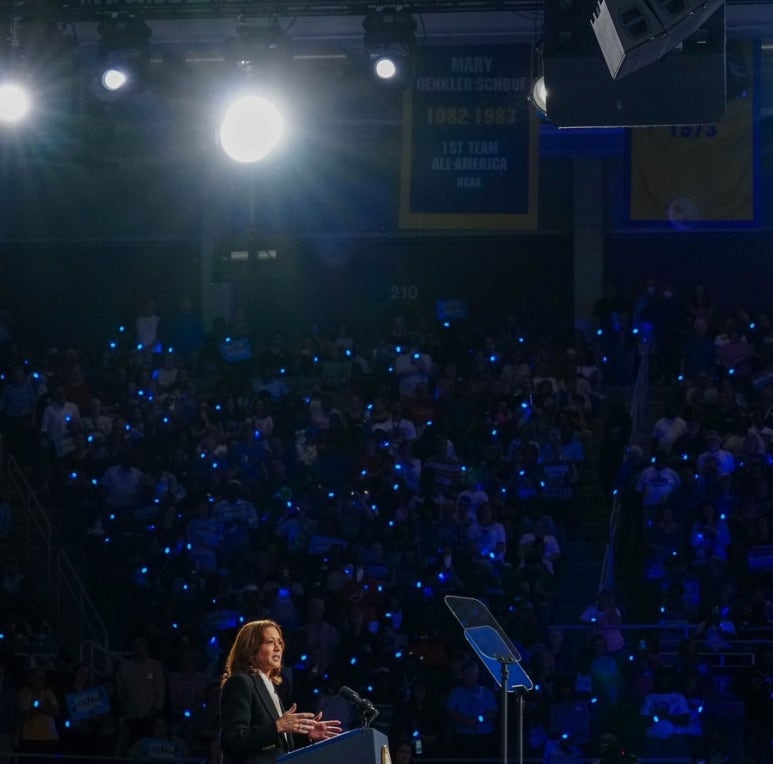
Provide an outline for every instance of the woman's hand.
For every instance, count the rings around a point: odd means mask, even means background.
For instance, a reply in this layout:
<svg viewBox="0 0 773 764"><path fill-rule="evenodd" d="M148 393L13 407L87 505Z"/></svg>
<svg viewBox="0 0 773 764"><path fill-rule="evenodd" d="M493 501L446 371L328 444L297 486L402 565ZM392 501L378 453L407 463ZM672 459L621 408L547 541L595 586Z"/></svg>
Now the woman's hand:
<svg viewBox="0 0 773 764"><path fill-rule="evenodd" d="M343 731L339 720L322 720L322 711L312 718L311 728L308 734L309 738L313 741L319 741L331 738L339 735Z"/></svg>
<svg viewBox="0 0 773 764"><path fill-rule="evenodd" d="M308 735L313 729L315 722L315 718L313 714L308 712L300 713L296 713L297 704L293 703L291 707L277 719L276 723L277 731L280 733Z"/></svg>

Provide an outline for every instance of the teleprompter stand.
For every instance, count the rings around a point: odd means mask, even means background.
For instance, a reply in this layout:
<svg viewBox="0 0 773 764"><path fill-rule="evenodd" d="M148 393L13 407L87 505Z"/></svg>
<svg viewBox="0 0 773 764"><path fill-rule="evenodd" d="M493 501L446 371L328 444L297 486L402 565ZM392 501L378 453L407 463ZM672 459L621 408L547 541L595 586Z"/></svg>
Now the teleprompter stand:
<svg viewBox="0 0 773 764"><path fill-rule="evenodd" d="M463 628L465 637L500 688L500 764L508 764L508 693L518 690L518 764L523 764L523 722L524 692L533 689L533 683L520 665L521 656L504 631L484 604L474 598L446 595L445 600L446 604Z"/></svg>

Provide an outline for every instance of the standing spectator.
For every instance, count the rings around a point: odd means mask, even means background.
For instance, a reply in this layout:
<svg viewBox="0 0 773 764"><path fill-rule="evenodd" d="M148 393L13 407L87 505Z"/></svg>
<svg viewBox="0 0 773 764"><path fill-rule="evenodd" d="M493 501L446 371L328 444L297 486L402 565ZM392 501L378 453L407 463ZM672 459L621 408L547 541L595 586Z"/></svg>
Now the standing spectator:
<svg viewBox="0 0 773 764"><path fill-rule="evenodd" d="M145 639L137 636L133 643L133 655L119 664L116 674L116 685L117 699L124 715L124 746L127 747L149 731L150 721L161 712L164 706L165 694L165 682L163 669L160 663L149 656Z"/></svg>
<svg viewBox="0 0 773 764"><path fill-rule="evenodd" d="M692 333L684 339L681 352L681 373L688 380L692 380L697 374L702 373L711 376L716 366L716 353L712 339L708 335L708 324L704 319L698 318L693 322Z"/></svg>
<svg viewBox="0 0 773 764"><path fill-rule="evenodd" d="M660 669L655 675L654 691L646 696L640 711L645 727L645 752L648 757L667 760L680 759L689 756L688 742L685 736L690 720L690 708L684 695L674 689L671 669Z"/></svg>
<svg viewBox="0 0 773 764"><path fill-rule="evenodd" d="M678 409L675 401L669 400L665 403L664 410L664 416L659 419L654 425L652 433L652 450L654 453L661 451L670 455L674 444L680 437L686 434L687 428L686 422L678 413Z"/></svg>
<svg viewBox="0 0 773 764"><path fill-rule="evenodd" d="M660 451L654 458L654 463L643 470L639 476L636 485L636 491L641 494L642 505L644 512L644 517L647 528L654 520L655 508L668 500L670 496L680 485L681 481L677 473L668 466L668 456Z"/></svg>
<svg viewBox="0 0 773 764"><path fill-rule="evenodd" d="M76 405L66 400L65 387L60 384L55 386L52 400L45 408L42 415L40 427L41 441L41 469L44 482L49 481L58 474L58 466L62 459L74 450L75 446L73 435L82 429L82 425L79 411Z"/></svg>
<svg viewBox="0 0 773 764"><path fill-rule="evenodd" d="M568 677L562 677L556 684L556 697L550 708L549 715L549 735L554 739L561 739L564 735L576 745L582 747L586 746L590 740L590 711L587 700L574 691L573 681Z"/></svg>
<svg viewBox="0 0 773 764"><path fill-rule="evenodd" d="M699 563L712 559L724 562L727 560L727 550L730 544L730 533L727 525L717 512L714 504L710 502L704 502L700 507L699 516L695 521L690 531L689 544L694 560Z"/></svg>
<svg viewBox="0 0 773 764"><path fill-rule="evenodd" d="M479 668L477 663L469 662L462 668L462 683L450 692L447 703L448 716L453 726L453 743L455 755L464 758L485 758L493 756L496 750L495 722L498 714L498 705L496 696L491 689L479 684Z"/></svg>
<svg viewBox="0 0 773 764"><path fill-rule="evenodd" d="M173 349L193 372L198 368L198 356L204 337L204 328L200 316L194 311L192 301L186 297L180 301L178 313L172 317L169 335L170 350Z"/></svg>
<svg viewBox="0 0 773 764"><path fill-rule="evenodd" d="M19 691L17 696L18 708L22 720L19 741L19 752L32 755L24 760L36 764L46 764L60 752L60 742L56 722L59 711L59 704L54 694L46 685L45 671L40 667L29 669L26 683Z"/></svg>
<svg viewBox="0 0 773 764"><path fill-rule="evenodd" d="M609 590L603 590L598 596L596 603L588 608L581 614L580 619L583 623L591 624L594 632L601 635L605 642L607 653L618 653L624 648L624 639L620 629L622 622L621 611L617 608L614 593Z"/></svg>
<svg viewBox="0 0 773 764"><path fill-rule="evenodd" d="M394 365L395 372L397 379L399 394L404 399L413 396L420 385L428 387L432 368L432 359L430 355L420 349L418 342L414 341L405 346L401 346L401 351L397 354Z"/></svg>
<svg viewBox="0 0 773 764"><path fill-rule="evenodd" d="M484 502L478 508L476 521L471 524L467 533L468 540L472 545L472 551L474 555L487 561L496 566L501 566L504 562L506 551L506 535L504 527L495 517L492 506L489 502Z"/></svg>
<svg viewBox="0 0 773 764"><path fill-rule="evenodd" d="M109 467L102 476L100 483L105 492L107 505L114 510L127 510L138 506L140 491L141 486L149 480L140 469L134 466L132 450L129 446L122 446L119 464Z"/></svg>
<svg viewBox="0 0 773 764"><path fill-rule="evenodd" d="M20 719L16 691L7 683L7 670L5 665L0 662L0 761L6 755L12 752L15 741L18 737Z"/></svg>
<svg viewBox="0 0 773 764"><path fill-rule="evenodd" d="M599 338L599 342L603 353L607 360L605 376L608 383L614 385L621 384L624 380L626 336L627 326L629 318L627 309L624 303L617 295L615 285L610 282L605 282L603 288L603 295L596 303L593 309L593 316L596 334Z"/></svg>
<svg viewBox="0 0 773 764"><path fill-rule="evenodd" d="M29 465L31 458L33 445L32 440L37 396L21 364L15 364L11 371L9 383L0 391L0 424L3 440L3 456L5 461L10 452L23 465Z"/></svg>
<svg viewBox="0 0 773 764"><path fill-rule="evenodd" d="M173 734L182 735L186 729L193 710L201 705L205 701L208 678L206 674L199 669L199 657L196 650L189 647L184 651L179 669L170 673L168 683L169 710L171 715L169 722L169 727Z"/></svg>
<svg viewBox="0 0 773 764"><path fill-rule="evenodd" d="M249 501L242 497L242 483L237 480L231 480L227 486L225 497L215 504L210 518L220 523L223 530L223 548L225 556L230 559L249 549L251 534L258 530L259 520L255 506Z"/></svg>
<svg viewBox="0 0 773 764"><path fill-rule="evenodd" d="M679 344L681 336L683 311L674 297L672 285L667 284L664 288L660 297L656 300L654 310L654 332L655 340L658 350L659 380L663 383L672 383L676 380L679 362Z"/></svg>
<svg viewBox="0 0 773 764"><path fill-rule="evenodd" d="M698 456L697 465L699 472L703 472L710 461L715 462L719 477L731 475L735 470L735 461L732 454L721 447L721 436L717 431L711 430L706 433L705 438L706 450Z"/></svg>
<svg viewBox="0 0 773 764"><path fill-rule="evenodd" d="M688 314L691 321L700 320L704 321L707 325L711 322L714 312L714 306L706 286L703 282L696 282L692 288L688 303Z"/></svg>
<svg viewBox="0 0 773 764"><path fill-rule="evenodd" d="M632 426L632 419L628 410L621 400L615 399L610 401L608 414L602 426L601 440L598 457L598 465L599 477L606 496L610 497L614 489L618 487L617 483L626 448L630 442Z"/></svg>
<svg viewBox="0 0 773 764"><path fill-rule="evenodd" d="M168 722L165 718L159 716L153 720L150 734L135 741L130 748L127 755L140 764L158 761L178 761L188 758L189 752L186 744L182 739L171 734Z"/></svg>
<svg viewBox="0 0 773 764"><path fill-rule="evenodd" d="M310 655L310 666L317 668L320 674L325 674L335 666L341 642L340 635L336 627L324 620L325 608L324 600L319 597L312 597L307 604L307 615L308 619L300 628L306 638L306 648Z"/></svg>
<svg viewBox="0 0 773 764"><path fill-rule="evenodd" d="M395 457L398 453L400 443L407 441L416 441L417 435L416 429L412 421L403 415L402 405L400 401L394 401L391 407L389 416L385 421L374 424L372 428L374 435L378 435L382 433L388 439L390 446L390 451Z"/></svg>
<svg viewBox="0 0 773 764"><path fill-rule="evenodd" d="M159 316L155 312L155 301L150 297L146 297L140 307L139 312L135 320L135 325L136 339L140 349L152 353L158 353L161 349L159 339L158 327L160 320Z"/></svg>

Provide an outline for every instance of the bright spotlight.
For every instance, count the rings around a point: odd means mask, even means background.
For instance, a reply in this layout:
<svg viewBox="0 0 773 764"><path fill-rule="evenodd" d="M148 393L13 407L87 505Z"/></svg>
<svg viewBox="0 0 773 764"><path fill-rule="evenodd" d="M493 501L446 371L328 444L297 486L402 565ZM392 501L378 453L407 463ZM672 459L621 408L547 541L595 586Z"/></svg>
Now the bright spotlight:
<svg viewBox="0 0 773 764"><path fill-rule="evenodd" d="M389 57L378 57L373 64L373 69L376 75L380 79L389 80L396 76L398 70L395 61Z"/></svg>
<svg viewBox="0 0 773 764"><path fill-rule="evenodd" d="M416 45L415 36L416 23L411 15L403 11L380 10L372 12L363 21L364 34L363 44L369 58L372 73L382 82L396 83L400 82L404 83L408 80Z"/></svg>
<svg viewBox="0 0 773 764"><path fill-rule="evenodd" d="M261 96L253 95L240 97L228 108L220 127L219 134L220 144L227 155L236 161L242 163L251 163L259 161L269 154L280 141L284 132L284 121L278 109L272 102Z"/></svg>
<svg viewBox="0 0 773 764"><path fill-rule="evenodd" d="M548 94L544 77L540 76L534 80L531 89L529 99L540 114L547 115L547 102Z"/></svg>
<svg viewBox="0 0 773 764"><path fill-rule="evenodd" d="M104 88L109 91L116 91L122 88L128 81L128 77L126 73L119 69L110 67L106 69L102 74L101 81Z"/></svg>
<svg viewBox="0 0 773 764"><path fill-rule="evenodd" d="M16 83L8 82L0 84L0 121L7 124L16 124L22 121L28 114L31 108L31 99L29 93L20 85Z"/></svg>

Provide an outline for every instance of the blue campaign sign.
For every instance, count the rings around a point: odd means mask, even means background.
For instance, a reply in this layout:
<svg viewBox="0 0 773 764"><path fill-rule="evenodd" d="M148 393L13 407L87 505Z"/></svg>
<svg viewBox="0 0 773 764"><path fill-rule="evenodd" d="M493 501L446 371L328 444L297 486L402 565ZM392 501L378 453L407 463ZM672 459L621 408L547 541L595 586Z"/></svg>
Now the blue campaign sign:
<svg viewBox="0 0 773 764"><path fill-rule="evenodd" d="M72 693L66 695L66 700L70 718L74 721L81 721L99 715L110 712L110 701L105 687L101 685L80 692Z"/></svg>
<svg viewBox="0 0 773 764"><path fill-rule="evenodd" d="M526 45L424 47L419 51L412 91L406 100L401 201L401 224L405 227L442 227L467 228L536 226L536 122L527 98L531 82L531 45Z"/></svg>

